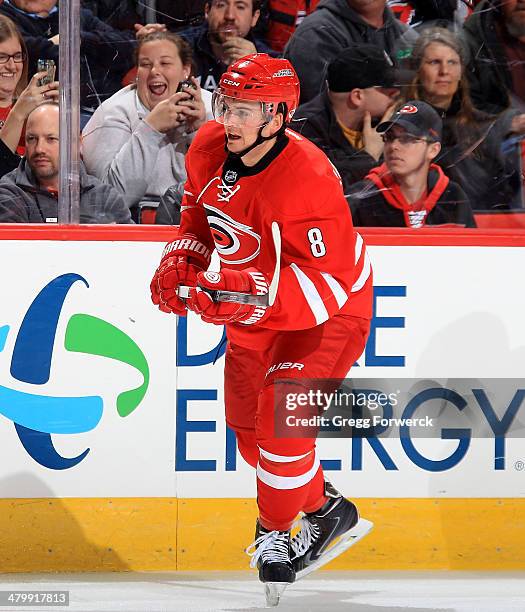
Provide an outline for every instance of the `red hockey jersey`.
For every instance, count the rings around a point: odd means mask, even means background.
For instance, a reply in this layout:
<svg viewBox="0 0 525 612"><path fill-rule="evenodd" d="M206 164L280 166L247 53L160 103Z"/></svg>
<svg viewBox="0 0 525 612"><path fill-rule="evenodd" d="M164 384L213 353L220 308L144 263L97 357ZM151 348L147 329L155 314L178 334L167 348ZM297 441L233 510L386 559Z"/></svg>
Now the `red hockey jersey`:
<svg viewBox="0 0 525 612"><path fill-rule="evenodd" d="M253 167L246 167L239 158L227 155L223 126L212 120L199 130L186 156L187 180L182 206L180 233L193 233L211 249L216 248L222 267L234 269L257 268L271 281L276 263L271 230L272 221L276 221L280 227L282 240L281 273L276 300L269 317L259 325L251 326L235 323L227 324L227 335L232 342L250 348L262 349L271 345L277 332L313 328L339 313L371 319L372 287L371 267L362 238L354 232L350 210L345 199L338 174L326 156L312 143L289 129L280 137L267 155Z"/></svg>
<svg viewBox="0 0 525 612"><path fill-rule="evenodd" d="M269 0L268 3L269 14L268 27L266 38L271 47L275 50L280 52L284 51L285 46L297 27L307 15L314 11L319 1L320 0Z"/></svg>

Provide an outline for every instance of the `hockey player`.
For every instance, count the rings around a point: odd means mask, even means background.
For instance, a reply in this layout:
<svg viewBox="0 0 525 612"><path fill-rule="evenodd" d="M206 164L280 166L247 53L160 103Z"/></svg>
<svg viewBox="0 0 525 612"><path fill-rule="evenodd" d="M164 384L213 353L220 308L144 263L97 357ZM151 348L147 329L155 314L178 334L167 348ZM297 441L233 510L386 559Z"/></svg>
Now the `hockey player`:
<svg viewBox="0 0 525 612"><path fill-rule="evenodd" d="M326 157L316 146L286 127L299 103L299 81L289 61L255 53L235 62L221 78L213 103L215 120L200 128L187 155L187 179L180 226L176 240L167 245L151 284L152 300L161 310L184 316L189 308L207 322L226 326L225 400L227 424L235 431L240 454L256 469L258 516L252 564L258 564L259 576L275 605L283 588L295 580L295 574L309 564L318 563L327 544L343 536L359 521L356 507L338 493L326 489L313 437L277 437L273 420L283 406L274 406L275 381L285 379L292 389L306 383L305 378L343 379L363 351L370 327L372 279L371 266L361 237L355 233L338 175ZM275 303L261 306L213 301L209 291L220 290L267 296L277 263L281 271ZM299 511L304 511L303 530L294 541L295 559L290 557L290 528ZM280 229L282 248L278 263L271 231L275 221ZM221 262L220 272L207 272L212 249L216 248ZM179 296L179 287L192 286L186 302Z"/></svg>

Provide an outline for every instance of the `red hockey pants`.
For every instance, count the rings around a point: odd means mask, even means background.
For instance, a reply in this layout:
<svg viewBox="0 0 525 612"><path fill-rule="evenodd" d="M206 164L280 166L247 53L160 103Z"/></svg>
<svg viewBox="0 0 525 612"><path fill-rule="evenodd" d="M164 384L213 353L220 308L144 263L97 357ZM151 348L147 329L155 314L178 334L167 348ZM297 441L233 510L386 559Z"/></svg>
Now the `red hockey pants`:
<svg viewBox="0 0 525 612"><path fill-rule="evenodd" d="M301 379L344 379L352 366L363 352L369 331L369 320L339 315L313 329L279 333L271 347L263 351L252 350L228 343L225 368L225 393L226 421L236 434L239 450L244 459L257 470L257 498L261 523L266 529L289 530L299 511L311 512L318 509L325 502L323 473L315 449L315 438L291 438L277 437L274 433L275 396L275 381L285 379L291 388L302 391Z"/></svg>

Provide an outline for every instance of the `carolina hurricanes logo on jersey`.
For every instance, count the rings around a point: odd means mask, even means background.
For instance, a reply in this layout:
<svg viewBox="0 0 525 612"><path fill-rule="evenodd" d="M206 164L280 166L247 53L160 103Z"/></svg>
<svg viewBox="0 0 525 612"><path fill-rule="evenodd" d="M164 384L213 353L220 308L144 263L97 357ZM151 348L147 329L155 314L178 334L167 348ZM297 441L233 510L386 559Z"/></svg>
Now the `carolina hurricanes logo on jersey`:
<svg viewBox="0 0 525 612"><path fill-rule="evenodd" d="M212 234L219 257L224 263L237 264L244 263L252 260L257 257L260 251L260 236L254 232L250 226L241 223L227 215L223 212L207 204L204 204L210 229Z"/></svg>

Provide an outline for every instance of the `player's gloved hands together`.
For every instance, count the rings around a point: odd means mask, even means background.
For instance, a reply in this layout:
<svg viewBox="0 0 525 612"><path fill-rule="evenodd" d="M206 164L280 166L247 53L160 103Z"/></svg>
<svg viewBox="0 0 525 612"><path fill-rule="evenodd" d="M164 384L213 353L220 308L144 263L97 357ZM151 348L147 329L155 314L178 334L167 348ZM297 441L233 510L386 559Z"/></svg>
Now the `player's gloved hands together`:
<svg viewBox="0 0 525 612"><path fill-rule="evenodd" d="M167 244L163 252L160 264L154 275L150 285L152 302L163 312L170 312L182 316L186 316L186 303L178 296L177 291L180 285L194 287L197 282L197 275L209 266L211 255L210 250L192 234L185 234Z"/></svg>
<svg viewBox="0 0 525 612"><path fill-rule="evenodd" d="M269 316L272 307L266 307L228 302L214 302L209 294L203 289L220 290L244 293L255 295L268 295L268 282L262 273L254 268L239 271L224 269L220 272L200 272L197 276L197 286L190 292L190 296L187 301L187 306L201 316L204 321L216 324L220 324L236 322L248 325L259 323Z"/></svg>

